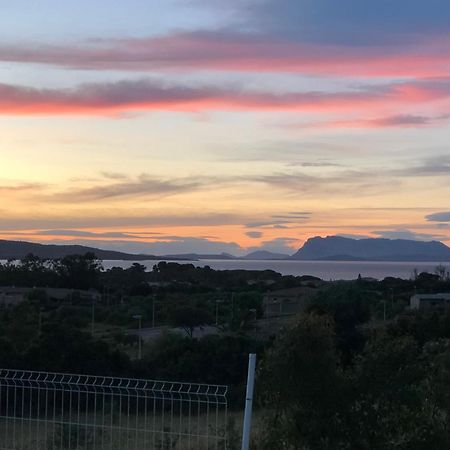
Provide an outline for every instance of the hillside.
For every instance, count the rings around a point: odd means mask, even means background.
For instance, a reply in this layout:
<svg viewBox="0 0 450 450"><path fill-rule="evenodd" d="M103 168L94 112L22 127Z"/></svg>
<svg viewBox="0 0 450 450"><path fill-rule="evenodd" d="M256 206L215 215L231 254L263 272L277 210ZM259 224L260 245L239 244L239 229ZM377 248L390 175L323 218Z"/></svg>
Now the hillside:
<svg viewBox="0 0 450 450"><path fill-rule="evenodd" d="M243 259L250 260L279 260L288 259L290 255L280 253L276 253L264 250L258 250L250 253L244 256Z"/></svg>
<svg viewBox="0 0 450 450"><path fill-rule="evenodd" d="M396 239L395 240L379 238L359 239L353 239L336 236L329 236L324 238L320 237L315 237L308 239L305 243L290 259L299 260L356 260L389 261L431 261L435 262L446 261L450 261L450 248L438 241L431 241L427 242L410 240Z"/></svg>
<svg viewBox="0 0 450 450"><path fill-rule="evenodd" d="M51 245L34 243L22 241L18 241L0 240L0 260L11 259L20 259L31 253L43 259L55 259L63 257L67 255L76 254L84 254L90 252L94 253L99 259L106 260L145 260L162 259L153 255L146 255L140 254L138 255L106 250L80 245Z"/></svg>

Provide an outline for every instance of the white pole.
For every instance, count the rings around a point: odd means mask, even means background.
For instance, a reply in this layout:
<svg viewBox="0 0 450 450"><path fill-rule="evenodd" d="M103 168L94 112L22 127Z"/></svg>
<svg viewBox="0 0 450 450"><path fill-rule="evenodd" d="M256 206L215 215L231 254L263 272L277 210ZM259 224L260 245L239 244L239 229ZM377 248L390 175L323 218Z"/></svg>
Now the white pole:
<svg viewBox="0 0 450 450"><path fill-rule="evenodd" d="M250 438L251 430L252 410L254 387L255 374L256 362L256 354L249 354L248 376L247 381L246 399L245 408L243 430L242 446L242 450L249 450Z"/></svg>

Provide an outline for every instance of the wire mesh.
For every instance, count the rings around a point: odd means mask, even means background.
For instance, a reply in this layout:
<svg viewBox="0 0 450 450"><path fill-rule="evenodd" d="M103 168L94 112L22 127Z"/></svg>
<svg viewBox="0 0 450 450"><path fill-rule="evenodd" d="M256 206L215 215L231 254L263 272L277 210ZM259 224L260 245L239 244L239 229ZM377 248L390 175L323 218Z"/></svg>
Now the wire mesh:
<svg viewBox="0 0 450 450"><path fill-rule="evenodd" d="M110 450L181 449L185 450L217 449L227 449L227 386L83 375L0 369L0 450Z"/></svg>

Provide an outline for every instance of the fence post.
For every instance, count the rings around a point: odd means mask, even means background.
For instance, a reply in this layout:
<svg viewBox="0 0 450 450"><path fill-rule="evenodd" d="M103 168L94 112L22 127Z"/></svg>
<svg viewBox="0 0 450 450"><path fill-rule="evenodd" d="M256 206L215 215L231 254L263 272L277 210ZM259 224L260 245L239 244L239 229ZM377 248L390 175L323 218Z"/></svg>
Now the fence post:
<svg viewBox="0 0 450 450"><path fill-rule="evenodd" d="M249 450L250 438L251 431L252 409L253 402L254 384L255 377L256 359L256 354L249 354L248 376L247 381L246 399L245 408L243 430L242 446L242 450Z"/></svg>

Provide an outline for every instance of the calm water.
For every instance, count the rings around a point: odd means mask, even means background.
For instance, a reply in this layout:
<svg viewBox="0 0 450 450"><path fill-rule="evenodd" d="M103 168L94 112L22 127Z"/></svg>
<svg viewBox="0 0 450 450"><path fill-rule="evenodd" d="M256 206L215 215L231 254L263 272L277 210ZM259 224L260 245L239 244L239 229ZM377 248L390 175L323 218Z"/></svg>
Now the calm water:
<svg viewBox="0 0 450 450"><path fill-rule="evenodd" d="M184 261L181 263L190 263L196 266L202 267L207 265L214 269L221 270L239 269L252 270L260 270L271 269L284 275L313 275L325 280L336 279L350 280L357 278L359 273L363 277L370 277L382 279L388 276L398 277L407 279L411 278L415 268L420 272L424 271L433 272L435 267L439 264L443 264L450 269L450 262L445 263L438 261L434 263L426 262L371 262L349 261L268 261L246 260L201 260L199 261ZM126 268L132 265L133 261L129 261L110 260L103 263L106 269L116 266ZM149 271L159 261L136 261L140 264L145 265Z"/></svg>

